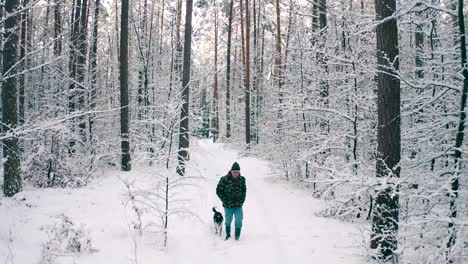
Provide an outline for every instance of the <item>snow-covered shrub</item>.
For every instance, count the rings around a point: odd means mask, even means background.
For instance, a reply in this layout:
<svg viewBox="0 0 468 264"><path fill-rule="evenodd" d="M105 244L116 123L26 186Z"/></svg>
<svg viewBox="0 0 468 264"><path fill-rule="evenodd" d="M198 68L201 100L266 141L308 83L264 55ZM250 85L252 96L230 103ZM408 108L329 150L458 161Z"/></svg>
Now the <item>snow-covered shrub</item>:
<svg viewBox="0 0 468 264"><path fill-rule="evenodd" d="M71 187L78 187L86 185L91 177L95 174L98 167L96 163L98 162L96 155L90 155L92 150L86 149L89 143L85 144L73 138L72 133L68 133L65 126L58 126L54 129L35 133L35 140L31 142L26 141L25 146L25 159L22 163L22 171L24 178L39 187L50 187L54 186ZM70 142L74 142L72 148Z"/></svg>
<svg viewBox="0 0 468 264"><path fill-rule="evenodd" d="M142 173L138 175L138 178L120 178L126 187L126 192L122 195L124 207L127 209L127 221L130 229L141 236L146 232L157 233L159 237L157 243L163 247L167 247L168 231L168 223L172 215L188 215L193 216L196 214L190 210L189 201L185 194L188 188L194 187L200 179L190 176L181 177L175 173L174 168L164 169L160 167L159 171L148 174Z"/></svg>
<svg viewBox="0 0 468 264"><path fill-rule="evenodd" d="M43 245L42 254L42 264L54 263L55 259L61 256L74 256L91 250L92 242L91 238L86 229L82 226L78 226L68 217L61 214L59 222L49 226L44 227L43 230L48 234L48 241Z"/></svg>

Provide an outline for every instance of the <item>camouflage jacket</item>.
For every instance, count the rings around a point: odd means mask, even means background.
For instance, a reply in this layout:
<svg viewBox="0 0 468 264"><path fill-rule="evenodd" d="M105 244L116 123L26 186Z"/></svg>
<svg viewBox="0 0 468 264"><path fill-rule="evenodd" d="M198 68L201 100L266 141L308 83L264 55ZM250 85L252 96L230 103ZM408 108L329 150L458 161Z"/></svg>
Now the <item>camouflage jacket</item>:
<svg viewBox="0 0 468 264"><path fill-rule="evenodd" d="M242 207L246 197L246 185L245 178L239 175L236 179L229 173L225 176L221 177L216 189L216 193L222 202L223 203L223 207L228 208L238 208Z"/></svg>

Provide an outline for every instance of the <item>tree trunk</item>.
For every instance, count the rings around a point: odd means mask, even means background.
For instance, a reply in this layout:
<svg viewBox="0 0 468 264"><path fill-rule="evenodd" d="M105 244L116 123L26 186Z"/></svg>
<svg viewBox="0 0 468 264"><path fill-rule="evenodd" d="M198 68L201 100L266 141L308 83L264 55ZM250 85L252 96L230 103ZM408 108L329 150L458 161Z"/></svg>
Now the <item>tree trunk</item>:
<svg viewBox="0 0 468 264"><path fill-rule="evenodd" d="M275 80L278 86L279 100L280 106L279 104L278 117L278 128L280 128L281 127L282 111L283 95L282 88L283 83L282 74L282 53L281 34L281 30L280 7L279 0L276 0L276 45L275 66L274 73Z"/></svg>
<svg viewBox="0 0 468 264"><path fill-rule="evenodd" d="M155 67L150 67L150 65L154 65L154 56L150 56L153 54L152 50L153 36L154 16L155 2L153 1L151 6L150 15L151 13L150 22L150 26L148 39L145 43L146 54L145 75L144 87L145 113L154 120L156 119L156 114L155 110L151 111L149 107L151 103L150 100L150 89L149 91L150 78L154 79L154 75L153 70L149 71ZM146 126L149 131L149 140L150 144L147 148L150 154L150 158L149 165L151 166L153 163L154 155L156 147L155 148L156 130L156 125L153 121L151 124L147 124ZM156 88L154 84L151 90L153 106L156 106ZM172 71L172 65L171 67L171 73ZM150 72L152 74L150 77ZM159 34L162 35L162 32ZM166 116L166 112L164 115ZM171 39L172 42L172 36Z"/></svg>
<svg viewBox="0 0 468 264"><path fill-rule="evenodd" d="M247 147L249 146L251 139L251 135L250 112L250 21L249 4L249 0L245 0L245 22L246 26L245 35L245 134Z"/></svg>
<svg viewBox="0 0 468 264"><path fill-rule="evenodd" d="M315 0L312 4L312 31L315 32L318 30L319 26L318 18L319 18L318 4ZM315 39L313 39L312 44L315 44Z"/></svg>
<svg viewBox="0 0 468 264"><path fill-rule="evenodd" d="M424 45L424 34L423 27L421 23L417 23L416 25L415 34L415 38L416 54L415 58L416 72L416 78L420 79L424 78L422 66L423 66ZM420 15L418 12L418 16L420 19Z"/></svg>
<svg viewBox="0 0 468 264"><path fill-rule="evenodd" d="M130 124L129 115L129 99L128 76L128 20L129 4L128 0L122 0L121 13L121 22L120 45L120 103L121 111L120 109L121 127L121 169L124 171L130 171L131 169L130 142L129 141L129 122Z"/></svg>
<svg viewBox="0 0 468 264"><path fill-rule="evenodd" d="M17 54L18 36L15 29L19 26L17 16L14 12L19 8L18 0L6 0L5 5L5 13L9 15L6 19L4 24L5 30L5 40L3 50L3 65L1 97L2 103L2 113L3 133L7 133L16 128L18 123L17 95L16 72ZM3 140L3 156L4 160L3 165L4 180L3 189L4 196L10 197L21 191L22 185L20 171L20 156L18 142L18 138L14 137Z"/></svg>
<svg viewBox="0 0 468 264"><path fill-rule="evenodd" d="M321 44L320 45L318 56L318 62L323 70L319 82L320 92L320 96L324 107L328 109L329 99L328 100L329 93L329 89L328 78L324 78L323 76L327 77L328 73L328 69L326 53L326 40L325 40L327 36L326 31L327 23L326 10L326 0L320 0L319 7L318 6L320 34L319 34L320 40L317 42ZM323 120L320 124L322 131L325 135L328 135L330 130L329 121L327 120Z"/></svg>
<svg viewBox="0 0 468 264"><path fill-rule="evenodd" d="M68 109L70 113L75 112L75 96L76 92L75 81L77 66L77 57L76 55L77 51L76 49L78 45L79 29L79 22L81 7L81 0L74 0L74 7L76 7L72 10L71 29L71 33L69 61L69 75L70 81L69 88ZM72 141L71 145L73 146L74 144Z"/></svg>
<svg viewBox="0 0 468 264"><path fill-rule="evenodd" d="M96 0L95 3L94 19L93 30L93 34L90 55L90 76L91 82L90 90L88 93L88 99L91 112L94 111L96 107L96 96L97 86L96 88L97 80L97 52L98 34L98 30L99 10L100 0ZM89 135L92 145L93 137L93 128L95 115L91 114L89 117Z"/></svg>
<svg viewBox="0 0 468 264"><path fill-rule="evenodd" d="M180 119L179 136L178 162L177 169L177 173L182 176L185 175L185 166L186 162L189 158L188 147L189 149L189 103L190 87L189 87L191 68L191 56L192 34L192 18L193 0L187 0L186 5L185 31L184 42L183 76L182 83L182 103Z"/></svg>
<svg viewBox="0 0 468 264"><path fill-rule="evenodd" d="M327 25L326 10L326 0L320 0L319 7L319 20L320 30L324 30Z"/></svg>
<svg viewBox="0 0 468 264"><path fill-rule="evenodd" d="M117 53L120 54L120 45L118 44L116 44L120 42L119 19L118 12L118 7L119 0L114 0L115 4L115 19L114 24L115 28L116 48Z"/></svg>
<svg viewBox="0 0 468 264"><path fill-rule="evenodd" d="M60 55L62 51L62 43L61 39L62 39L61 35L62 31L61 16L60 9L61 1L59 0L55 0L54 19L54 54L56 57L60 56Z"/></svg>
<svg viewBox="0 0 468 264"><path fill-rule="evenodd" d="M182 0L178 0L177 5L177 10L176 31L176 49L175 60L174 64L176 72L177 80L181 81L182 73L182 63L181 65L183 47L181 38L180 33L181 33L182 13Z"/></svg>
<svg viewBox="0 0 468 264"><path fill-rule="evenodd" d="M171 51L171 62L170 67L169 84L169 88L167 100L169 101L172 91L172 90L174 75L175 70L176 70L174 65L175 63L175 51L176 47L174 44L174 31L175 27L174 18L172 18L171 23L171 33L170 37Z"/></svg>
<svg viewBox="0 0 468 264"><path fill-rule="evenodd" d="M210 121L209 114L210 116L207 95L207 89L203 87L202 93L201 91L200 109L202 120L202 127L201 136L204 138L209 138L210 134Z"/></svg>
<svg viewBox="0 0 468 264"><path fill-rule="evenodd" d="M148 90L146 84L148 83L147 78L148 77L147 70L148 72L147 65L149 60L149 56L145 58L145 53L144 51L146 47L145 42L146 44L147 24L147 15L148 5L147 0L143 0L143 9L140 5L140 16L142 16L139 27L140 27L140 31L137 31L135 24L135 30L137 38L138 46L138 52L140 60L141 65L139 66L138 77L137 101L138 105L137 112L137 119L142 121L145 111L146 113L146 99L148 96ZM141 15L141 11L144 13Z"/></svg>
<svg viewBox="0 0 468 264"><path fill-rule="evenodd" d="M78 94L78 106L80 110L86 110L85 101L85 96L87 95L84 82L85 78L86 62L87 38L88 6L88 0L82 0L79 28L78 49L77 74L77 82L80 86L77 88ZM84 116L81 115L79 123L79 133L82 141L86 143L86 120Z"/></svg>
<svg viewBox="0 0 468 264"><path fill-rule="evenodd" d="M353 147L352 149L354 162L354 166L353 166L355 175L358 175L358 167L359 165L357 153L358 137L358 115L359 117L358 109L358 105L357 100L354 100L354 110L353 115L354 113L353 126ZM355 63L353 60L352 67L353 65L354 81L354 94L358 99L358 85L356 69Z"/></svg>
<svg viewBox="0 0 468 264"><path fill-rule="evenodd" d="M2 3L4 4L0 4L0 21L3 21L4 17L3 15L4 11L4 5L6 4ZM3 43L3 36L5 32L4 27L1 27L0 25L0 43ZM4 73L3 72L3 56L0 56L0 72ZM0 110L2 110L2 103L0 101ZM0 131L2 131L2 127L0 124ZM0 92L1 94L1 90ZM4 111L0 111L2 112Z"/></svg>
<svg viewBox="0 0 468 264"><path fill-rule="evenodd" d="M258 104L258 98L255 96L259 93L256 93L258 86L257 84L258 80L257 70L258 66L258 42L257 13L257 0L252 0L253 8L252 14L253 18L253 49L252 47L253 52L253 56L252 85L250 96L251 106L251 135L251 139L256 145L258 142L258 122L256 110L257 109L256 105Z"/></svg>
<svg viewBox="0 0 468 264"><path fill-rule="evenodd" d="M231 128L230 103L230 93L231 85L230 87L231 77L231 48L232 32L233 12L233 8L234 0L230 0L229 8L228 27L227 53L226 64L226 138L230 139L231 135Z"/></svg>
<svg viewBox="0 0 468 264"><path fill-rule="evenodd" d="M19 116L18 120L20 125L24 124L25 120L25 79L26 61L25 63L26 55L26 33L27 29L28 9L25 9L27 6L30 0L23 0L23 4L22 7L24 10L21 15L21 27L20 50L20 59L19 57L20 65L20 70L21 74L19 76Z"/></svg>
<svg viewBox="0 0 468 264"><path fill-rule="evenodd" d="M431 26L430 37L429 35L430 40L431 54L431 62L432 66L431 68L431 72L433 72L432 77L431 75L432 80L436 81L439 77L435 65L432 61L436 62L435 61L435 53L436 49L440 46L439 41L440 43L439 38L437 32L437 19L436 12L432 12ZM431 171L434 171L436 161L436 157L431 160ZM432 90L432 98L436 97L436 92L438 88L435 84ZM437 0L432 0L432 4L435 4Z"/></svg>
<svg viewBox="0 0 468 264"><path fill-rule="evenodd" d="M214 35L215 33L215 49L214 68L215 66L214 73L214 82L213 103L213 115L212 126L213 138L213 142L216 142L218 138L219 132L219 112L218 99L219 101L218 94L218 15L217 10L215 10L215 24L214 26L215 30ZM216 5L215 8L216 9Z"/></svg>
<svg viewBox="0 0 468 264"><path fill-rule="evenodd" d="M451 219L456 219L458 211L457 204L460 172L462 169L462 154L461 150L464 140L464 135L466 114L465 110L468 91L468 67L467 69L468 61L467 56L464 17L463 5L465 1L461 0L458 0L458 20L460 41L461 61L463 80L463 90L460 105L460 118L459 120L454 150L455 150L454 160L455 166L455 171L451 181L451 192L449 193L450 201L450 205ZM456 237L456 228L453 222L450 222L448 226L450 235L448 243L447 242L448 253L450 253L451 248L455 245ZM448 259L452 264L453 260L449 254Z"/></svg>
<svg viewBox="0 0 468 264"><path fill-rule="evenodd" d="M399 70L399 63L398 32L396 19L392 18L385 22L379 24L376 29L377 37L378 72L378 129L377 133L378 143L377 151L379 156L376 165L376 177L381 178L388 178L386 188L380 190L375 199L375 204L372 216L371 248L380 250L376 253L376 257L384 261L392 259L397 248L397 237L399 221L399 197L397 193L399 187L394 184L393 178L399 177L400 173L401 134L400 127L400 82L398 78L394 77L395 71ZM375 0L375 7L378 21L391 17L396 9L396 0Z"/></svg>
<svg viewBox="0 0 468 264"><path fill-rule="evenodd" d="M262 102L261 84L263 79L263 70L262 66L263 61L264 35L263 33L261 38L262 44L259 44L260 40L260 24L262 9L266 4L259 2L258 7L257 31L256 38L257 38L256 59L255 64L256 62L256 78L255 85L254 89L256 93L256 102L255 107L256 107L255 111L257 123L256 130L257 128L256 135L256 143L258 144L260 141L260 113L261 109L260 105ZM264 28L264 26L262 30L264 34Z"/></svg>
<svg viewBox="0 0 468 264"><path fill-rule="evenodd" d="M75 99L76 91L76 87L75 80L76 82L77 64L77 52L79 33L79 22L81 7L81 0L75 0L73 3L74 8L72 8L71 20L70 25L71 29L70 30L69 58L69 79L68 102L68 112L71 113L75 112L76 108ZM75 150L76 139L71 137L69 144L69 154L74 156ZM74 122L71 122L70 127L71 131L74 132L75 128Z"/></svg>
<svg viewBox="0 0 468 264"><path fill-rule="evenodd" d="M263 24L262 31L262 35L261 33L262 38L261 51L260 57L260 61L259 76L261 77L260 82L262 82L263 81L265 56L265 27ZM257 110L258 115L262 114L263 98L262 90L263 86L259 85L259 89L257 90L258 96L257 94L258 99L257 106L258 109Z"/></svg>
<svg viewBox="0 0 468 264"><path fill-rule="evenodd" d="M162 0L161 6L162 4L162 9L160 19L160 28L159 33L160 31L159 48L159 55L162 55L163 47L163 43L164 33L163 35L164 29L164 22L165 4L165 0Z"/></svg>
<svg viewBox="0 0 468 264"><path fill-rule="evenodd" d="M41 83L40 85L35 86L40 89L35 89L31 92L32 88L28 90L30 91L29 95L25 95L25 100L24 104L25 110L31 109L33 111L40 111L44 97L44 87ZM26 26L26 54L29 51L33 51L34 31L33 21L34 17L34 12L35 8L30 8L28 11ZM45 60L45 54L44 52L38 62L42 66L40 67L41 71L39 75L39 79L42 84L45 73L44 75L45 66L44 68ZM25 65L32 65L32 61L31 56L26 56L25 60ZM48 8L46 8L45 20L44 27L46 30L48 18L47 17L48 13L47 12ZM25 80L25 82L31 81L32 74L29 74ZM26 85L26 89L32 85Z"/></svg>
<svg viewBox="0 0 468 264"><path fill-rule="evenodd" d="M246 59L245 52L245 32L244 13L244 7L243 0L240 0L239 6L240 12L240 18L241 38L241 59L243 70L241 74L244 78L243 77L244 83L244 87L245 85L245 72L246 64L245 57Z"/></svg>
<svg viewBox="0 0 468 264"><path fill-rule="evenodd" d="M293 26L293 20L294 4L293 0L290 0L289 16L288 21L288 25L287 29L285 49L284 53L285 53L284 57L283 70L282 70L284 75L286 75L287 66L289 49L289 45L291 34L291 33Z"/></svg>

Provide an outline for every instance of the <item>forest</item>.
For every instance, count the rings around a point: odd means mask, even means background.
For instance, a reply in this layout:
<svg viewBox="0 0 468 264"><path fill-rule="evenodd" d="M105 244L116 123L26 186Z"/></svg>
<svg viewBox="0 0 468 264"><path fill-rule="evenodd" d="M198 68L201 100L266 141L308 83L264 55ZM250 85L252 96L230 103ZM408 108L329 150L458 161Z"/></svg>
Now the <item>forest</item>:
<svg viewBox="0 0 468 264"><path fill-rule="evenodd" d="M2 180L3 200L17 196L27 186L38 189L83 188L111 169L128 172L138 168L169 171L163 178L167 185L193 175L185 164L190 163L193 144L201 140L230 145L246 156L260 157L272 163L276 173L291 185L303 188L315 198L326 201L327 207L318 213L323 217L365 226L363 248L370 261L378 263L466 263L468 259L468 196L467 144L464 138L468 87L468 65L465 26L468 22L468 5L461 0L120 0L4 0L0 6L1 76L1 104ZM127 185L131 197L131 185Z"/></svg>

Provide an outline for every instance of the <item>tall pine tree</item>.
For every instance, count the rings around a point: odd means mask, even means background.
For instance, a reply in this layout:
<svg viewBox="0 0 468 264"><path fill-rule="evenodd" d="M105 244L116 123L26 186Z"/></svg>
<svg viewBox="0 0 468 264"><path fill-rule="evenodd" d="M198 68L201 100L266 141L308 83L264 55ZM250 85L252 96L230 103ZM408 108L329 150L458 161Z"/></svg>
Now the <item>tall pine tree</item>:
<svg viewBox="0 0 468 264"><path fill-rule="evenodd" d="M182 176L185 174L185 164L189 157L189 151L188 153L189 143L189 104L190 86L189 88L191 65L191 55L192 33L192 18L193 0L187 0L186 7L185 33L184 40L184 53L183 64L182 93L182 104L180 117L179 140L178 158L177 173Z"/></svg>
<svg viewBox="0 0 468 264"><path fill-rule="evenodd" d="M129 5L128 0L122 0L121 15L120 60L120 104L121 108L120 112L121 122L121 169L124 171L131 171L131 166L130 164L131 160L130 152L129 131L129 122L130 124L129 115L129 100L128 77L128 19Z"/></svg>
<svg viewBox="0 0 468 264"><path fill-rule="evenodd" d="M18 47L18 36L15 29L19 27L17 15L15 12L19 7L18 0L6 0L5 5L6 20L5 21L5 39L3 51L3 77L1 94L2 106L2 120L3 126L2 131L7 134L12 133L17 126L18 122L17 93L16 70ZM3 163L4 179L3 191L6 196L10 197L21 191L22 185L20 171L20 160L18 140L13 134L8 138L3 140L3 156L5 160Z"/></svg>
<svg viewBox="0 0 468 264"><path fill-rule="evenodd" d="M452 219L456 219L458 211L457 206L458 191L460 187L459 184L460 172L462 169L461 163L462 159L462 154L461 149L463 145L466 115L465 111L468 91L468 61L467 56L464 17L463 5L465 1L461 0L458 0L458 21L460 36L460 43L461 61L463 80L463 87L460 104L460 113L454 151L455 149L455 171L453 176L451 179L451 191L449 194L450 198L450 215ZM448 224L450 236L447 245L448 251L449 253L456 240L456 227L452 221ZM453 263L452 256L448 255L449 262Z"/></svg>
<svg viewBox="0 0 468 264"><path fill-rule="evenodd" d="M376 176L381 179L385 178L386 186L378 190L372 215L371 249L377 249L376 257L385 261L393 258L395 250L397 249L397 237L399 221L399 202L398 187L394 184L400 175L400 154L401 150L400 111L400 81L395 75L395 71L399 70L399 60L398 35L397 22L395 18L390 18L396 10L396 0L376 0L375 5L376 13L379 23L376 30L377 40L378 86L378 125L377 134L378 144L377 149L378 153L378 157L376 165Z"/></svg>

